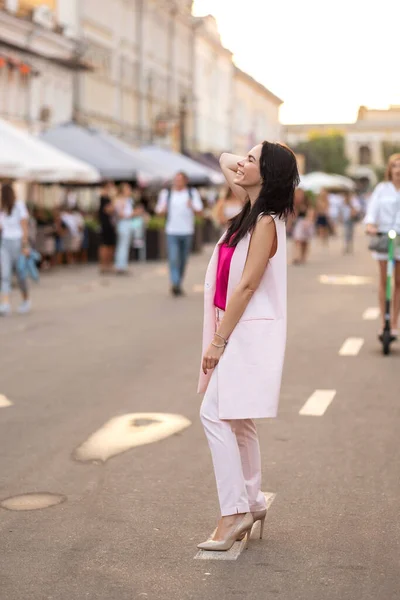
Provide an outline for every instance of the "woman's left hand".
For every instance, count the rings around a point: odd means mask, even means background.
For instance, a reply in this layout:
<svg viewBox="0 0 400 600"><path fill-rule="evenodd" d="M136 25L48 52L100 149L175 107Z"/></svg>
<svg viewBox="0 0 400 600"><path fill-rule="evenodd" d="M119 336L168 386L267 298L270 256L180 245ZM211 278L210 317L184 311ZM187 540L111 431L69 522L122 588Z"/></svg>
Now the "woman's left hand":
<svg viewBox="0 0 400 600"><path fill-rule="evenodd" d="M217 348L211 344L208 348L203 357L202 366L203 371L205 375L207 375L207 371L215 368L218 364L223 353L224 353L225 347L221 348Z"/></svg>

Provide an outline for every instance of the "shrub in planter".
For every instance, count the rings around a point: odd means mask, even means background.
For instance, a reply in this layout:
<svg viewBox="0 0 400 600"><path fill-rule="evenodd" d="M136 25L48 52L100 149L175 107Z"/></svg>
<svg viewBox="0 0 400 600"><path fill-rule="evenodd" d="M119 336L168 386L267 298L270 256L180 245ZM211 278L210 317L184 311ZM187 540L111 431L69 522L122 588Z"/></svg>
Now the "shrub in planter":
<svg viewBox="0 0 400 600"><path fill-rule="evenodd" d="M87 250L88 254L88 260L91 262L98 262L98 251L100 244L100 227L99 222L95 219L88 216L85 220L85 225L87 230L88 240L88 246Z"/></svg>
<svg viewBox="0 0 400 600"><path fill-rule="evenodd" d="M204 218L202 217L196 217L195 220L195 230L192 251L192 253L200 253L202 249L203 243Z"/></svg>

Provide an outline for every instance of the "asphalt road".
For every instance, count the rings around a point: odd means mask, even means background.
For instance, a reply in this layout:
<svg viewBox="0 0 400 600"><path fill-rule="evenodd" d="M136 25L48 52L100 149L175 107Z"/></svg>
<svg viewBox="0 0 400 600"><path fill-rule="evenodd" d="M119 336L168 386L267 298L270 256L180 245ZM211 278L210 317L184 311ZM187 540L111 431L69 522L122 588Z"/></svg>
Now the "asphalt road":
<svg viewBox="0 0 400 600"><path fill-rule="evenodd" d="M363 320L364 309L376 306L375 267L365 249L365 241L359 238L354 256L343 256L336 241L327 250L315 242L309 265L289 268L289 323L287 353L279 419L259 423L263 463L264 490L277 494L269 512L264 541L254 540L236 561L195 560L197 542L204 540L216 525L218 506L210 455L198 416L200 398L195 392L199 364L202 309L201 287L209 250L192 259L186 283L187 298L171 299L164 265L138 265L130 278L99 278L94 268L72 269L44 275L39 287L33 290L34 312L27 317L13 316L0 322L0 392L13 404L0 408L0 499L36 492L60 494L65 502L47 509L17 512L0 508L0 600L192 600L244 598L248 600L398 600L400 596L400 441L399 383L400 349L383 358L376 337L379 322ZM103 463L82 463L74 459L74 450L114 416L141 413L173 413L190 419L191 426L161 441L136 447ZM334 398L321 416L307 416L299 413L315 390L333 390ZM339 356L339 350L348 338L357 338L362 347L355 356ZM359 275L358 285L340 285L332 276L320 282L320 275Z"/></svg>

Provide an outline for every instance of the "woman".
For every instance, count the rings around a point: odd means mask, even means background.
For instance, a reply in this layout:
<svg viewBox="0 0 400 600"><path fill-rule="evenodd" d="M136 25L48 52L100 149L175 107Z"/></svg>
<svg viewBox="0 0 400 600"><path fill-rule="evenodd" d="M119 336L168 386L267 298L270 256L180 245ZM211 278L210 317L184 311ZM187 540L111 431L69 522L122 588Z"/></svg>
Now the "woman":
<svg viewBox="0 0 400 600"><path fill-rule="evenodd" d="M286 334L286 244L285 218L293 209L294 190L299 181L295 156L286 146L265 142L254 147L244 159L224 153L221 158L221 168L234 194L245 204L239 215L232 220L228 229L215 248L206 274L202 364L198 391L205 394L200 413L213 459L222 517L212 538L197 547L204 550L228 550L236 540L249 535L254 521L259 520L264 523L266 512L265 498L261 490L261 464L259 446L254 418L276 417L284 357Z"/></svg>
<svg viewBox="0 0 400 600"><path fill-rule="evenodd" d="M295 255L293 261L293 265L303 264L306 262L308 255L310 242L314 234L314 211L303 189L297 189L295 192L294 204L295 216L296 220L293 230L293 239L295 243Z"/></svg>
<svg viewBox="0 0 400 600"><path fill-rule="evenodd" d="M387 234L392 228L400 236L400 153L393 155L389 158L384 181L377 185L370 199L365 220L367 234L372 235L379 233ZM393 336L398 337L398 322L400 310L400 246L397 237L397 245L395 253L396 263L394 277L394 291L391 330ZM379 300L382 320L384 327L385 305L385 295L388 252L373 252L373 257L378 261L379 269ZM383 329L378 332L381 336Z"/></svg>
<svg viewBox="0 0 400 600"><path fill-rule="evenodd" d="M118 222L117 225L117 246L115 254L115 270L117 274L126 274L128 271L129 256L133 233L132 219L142 215L143 211L141 208L135 209L132 194L132 188L127 182L120 185L120 195L116 202L115 209Z"/></svg>
<svg viewBox="0 0 400 600"><path fill-rule="evenodd" d="M219 199L215 207L214 212L216 221L220 229L221 233L226 231L228 225L231 219L233 218L238 214L239 214L243 207L243 203L235 196L229 187L226 194Z"/></svg>
<svg viewBox="0 0 400 600"><path fill-rule="evenodd" d="M108 273L112 271L116 241L116 232L113 219L114 211L113 199L114 195L114 186L112 182L105 182L102 189L102 193L100 197L99 218L101 229L101 244L99 250L100 273L103 274Z"/></svg>
<svg viewBox="0 0 400 600"><path fill-rule="evenodd" d="M23 300L17 311L21 314L25 314L29 312L31 308L26 278L21 277L17 269L18 260L21 253L28 257L30 252L29 243L29 215L24 202L17 200L14 190L11 184L4 184L1 189L0 221L1 237L0 255L1 267L1 294L0 315L3 316L11 315L10 296L12 277L13 272L16 271L19 286Z"/></svg>

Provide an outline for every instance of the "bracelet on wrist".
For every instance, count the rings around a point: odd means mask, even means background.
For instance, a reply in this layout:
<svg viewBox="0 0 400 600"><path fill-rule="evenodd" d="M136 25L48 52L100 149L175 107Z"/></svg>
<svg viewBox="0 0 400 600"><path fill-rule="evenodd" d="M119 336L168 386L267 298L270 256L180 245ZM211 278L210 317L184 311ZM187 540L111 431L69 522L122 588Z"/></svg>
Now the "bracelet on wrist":
<svg viewBox="0 0 400 600"><path fill-rule="evenodd" d="M224 337L217 333L214 334L214 335L223 340L225 346L226 345L228 344L228 340L224 338Z"/></svg>
<svg viewBox="0 0 400 600"><path fill-rule="evenodd" d="M217 348L221 349L226 347L226 344L219 345L214 343L215 342L211 342L211 345Z"/></svg>

